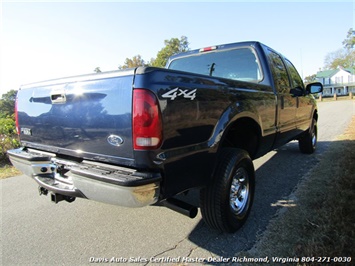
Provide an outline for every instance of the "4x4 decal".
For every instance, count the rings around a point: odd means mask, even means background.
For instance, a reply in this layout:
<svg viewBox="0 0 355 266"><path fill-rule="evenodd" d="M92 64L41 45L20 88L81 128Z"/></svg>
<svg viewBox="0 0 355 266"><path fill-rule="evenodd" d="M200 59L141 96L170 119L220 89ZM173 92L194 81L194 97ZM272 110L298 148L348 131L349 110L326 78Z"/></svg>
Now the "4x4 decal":
<svg viewBox="0 0 355 266"><path fill-rule="evenodd" d="M167 98L173 100L174 100L178 97L181 96L188 99L193 100L195 99L196 95L196 91L197 89L190 90L186 89L187 90L181 89L177 87L177 88L171 90L167 92L162 95L163 98Z"/></svg>

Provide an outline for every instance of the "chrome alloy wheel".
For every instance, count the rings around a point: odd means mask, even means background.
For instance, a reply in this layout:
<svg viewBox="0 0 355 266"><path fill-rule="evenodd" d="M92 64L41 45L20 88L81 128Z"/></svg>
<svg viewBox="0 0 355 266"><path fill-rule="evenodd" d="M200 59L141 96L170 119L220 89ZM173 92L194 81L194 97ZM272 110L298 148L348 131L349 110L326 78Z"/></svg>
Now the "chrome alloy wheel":
<svg viewBox="0 0 355 266"><path fill-rule="evenodd" d="M248 172L243 168L238 168L234 176L231 184L230 193L230 205L231 209L234 214L234 215L238 215L242 213L247 206L250 192L249 179Z"/></svg>
<svg viewBox="0 0 355 266"><path fill-rule="evenodd" d="M313 132L312 135L312 146L315 147L317 142L317 137L315 132Z"/></svg>
<svg viewBox="0 0 355 266"><path fill-rule="evenodd" d="M250 212L253 201L255 188L255 172L253 163L248 153L244 150L236 148L223 148L220 152L216 169L214 173L213 180L204 188L200 189L200 207L202 216L207 225L222 232L231 233L236 232L246 221Z"/></svg>
<svg viewBox="0 0 355 266"><path fill-rule="evenodd" d="M312 145L313 149L315 149L317 142L317 127L315 123L313 126L312 134L311 132L311 137Z"/></svg>

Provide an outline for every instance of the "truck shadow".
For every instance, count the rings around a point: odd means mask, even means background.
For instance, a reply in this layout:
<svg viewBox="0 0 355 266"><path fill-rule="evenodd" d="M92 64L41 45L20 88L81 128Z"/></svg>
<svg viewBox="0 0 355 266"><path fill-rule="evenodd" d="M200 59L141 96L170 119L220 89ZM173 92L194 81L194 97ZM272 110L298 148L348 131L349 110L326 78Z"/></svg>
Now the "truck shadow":
<svg viewBox="0 0 355 266"><path fill-rule="evenodd" d="M326 151L331 142L318 142L316 152L311 155L306 155L299 152L298 146L298 142L292 142L266 155L266 157L271 157L256 169L256 188L253 206L249 217L243 227L233 234L225 234L212 230L201 220L190 234L188 239L200 247L211 252L212 256L221 256L229 258L233 257L236 253L251 249L259 237L266 228L269 222L276 214L281 207L292 207L296 204L290 200L289 196L296 188L301 179L320 161L323 152ZM258 160L253 163L258 164Z"/></svg>

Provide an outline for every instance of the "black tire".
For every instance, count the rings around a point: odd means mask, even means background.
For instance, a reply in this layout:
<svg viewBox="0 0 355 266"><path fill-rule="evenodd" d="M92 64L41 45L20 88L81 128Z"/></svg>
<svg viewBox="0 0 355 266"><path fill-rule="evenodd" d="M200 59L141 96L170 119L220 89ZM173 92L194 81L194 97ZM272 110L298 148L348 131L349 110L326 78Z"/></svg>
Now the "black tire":
<svg viewBox="0 0 355 266"><path fill-rule="evenodd" d="M224 232L232 233L238 230L245 222L250 212L254 196L255 184L255 173L253 164L247 152L243 150L234 148L224 148L221 152L215 173L212 182L205 188L201 189L200 196L200 207L203 219L209 227Z"/></svg>
<svg viewBox="0 0 355 266"><path fill-rule="evenodd" d="M299 140L299 148L302 153L308 154L312 154L316 150L317 138L317 121L313 118L311 127L310 128L307 132L303 134L303 135Z"/></svg>

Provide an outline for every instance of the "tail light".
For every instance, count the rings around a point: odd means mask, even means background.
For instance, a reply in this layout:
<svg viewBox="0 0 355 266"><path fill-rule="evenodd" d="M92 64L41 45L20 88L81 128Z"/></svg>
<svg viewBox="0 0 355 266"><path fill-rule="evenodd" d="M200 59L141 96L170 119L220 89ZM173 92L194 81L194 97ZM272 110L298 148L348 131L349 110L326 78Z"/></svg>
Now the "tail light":
<svg viewBox="0 0 355 266"><path fill-rule="evenodd" d="M162 140L162 125L161 116L159 108L158 102L155 95L151 92L145 89L134 89L133 94L133 145L135 150L149 150L158 148L161 144Z"/></svg>
<svg viewBox="0 0 355 266"><path fill-rule="evenodd" d="M15 106L15 122L17 134L18 134L19 136L20 132L18 117L18 99L16 95Z"/></svg>

